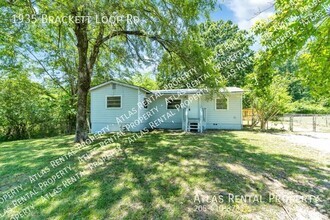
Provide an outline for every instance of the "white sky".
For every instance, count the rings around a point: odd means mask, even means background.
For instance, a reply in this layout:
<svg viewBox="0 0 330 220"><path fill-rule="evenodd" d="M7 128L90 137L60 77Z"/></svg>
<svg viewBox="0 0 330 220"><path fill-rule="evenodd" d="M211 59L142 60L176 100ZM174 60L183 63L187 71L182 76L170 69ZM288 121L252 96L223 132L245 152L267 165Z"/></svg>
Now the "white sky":
<svg viewBox="0 0 330 220"><path fill-rule="evenodd" d="M232 10L233 21L238 24L239 28L247 30L250 29L253 24L258 20L261 19L266 18L274 14L274 10L272 6L274 2L274 0L226 0L221 4L224 4L231 12Z"/></svg>

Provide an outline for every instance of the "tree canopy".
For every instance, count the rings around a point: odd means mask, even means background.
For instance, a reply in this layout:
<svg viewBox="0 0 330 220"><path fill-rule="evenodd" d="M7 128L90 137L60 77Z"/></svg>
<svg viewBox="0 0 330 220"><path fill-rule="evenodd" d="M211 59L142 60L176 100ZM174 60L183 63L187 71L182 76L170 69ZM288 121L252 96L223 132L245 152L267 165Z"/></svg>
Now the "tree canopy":
<svg viewBox="0 0 330 220"><path fill-rule="evenodd" d="M185 38L181 41L182 46L186 51L186 59L183 60L181 57L175 57L165 54L161 63L159 66L157 78L161 85L165 84L179 76L185 71L189 71L189 67L197 66L197 74L201 75L207 72L212 75L204 84L211 88L218 88L225 85L230 86L243 86L245 83L245 76L253 70L253 52L250 48L253 43L253 38L249 35L247 31L241 30L234 24L230 21L224 21L220 20L215 22L211 21L207 21L198 25L193 31L187 32ZM179 84L178 87L185 87L185 84ZM192 79L199 77L194 75ZM214 84L215 80L219 83Z"/></svg>
<svg viewBox="0 0 330 220"><path fill-rule="evenodd" d="M49 121L56 123L40 111L40 118L32 115L36 108L43 109L47 114L55 116L66 128L59 126L56 133L76 133L75 141L80 142L86 140L88 133L89 88L113 79L127 82L150 89L163 88L172 81L177 82L173 88L185 88L190 86L186 83L207 75L198 86L212 88L212 93L225 86L247 87L253 96L243 102L249 107L253 99L270 101L279 99L269 90L284 84L286 89L277 94L289 94L292 98L281 104L293 101L299 112L327 112L326 107L330 105L330 57L329 0L295 0L287 1L277 0L274 4L275 14L267 19L258 21L251 32L239 29L237 25L229 21L210 21L210 13L219 3L214 0L184 1L180 0L162 1L109 1L101 0L89 1L85 0L73 1L62 0L50 1L26 1L18 0L0 2L2 17L0 28L0 81L4 85L1 89L2 108L0 113L2 132L12 136L27 137L37 131L43 117ZM13 114L18 114L17 109L10 111L17 103L13 100L5 100L9 96L22 97L22 106L26 106L17 123L12 121ZM259 37L262 48L254 51L250 48ZM187 72L191 73L186 81L178 80ZM26 128L24 132L19 132L18 125L23 123ZM145 71L153 67L152 74ZM51 100L54 104L47 104L46 100ZM37 124L33 126L32 117ZM281 80L286 83L280 85Z"/></svg>
<svg viewBox="0 0 330 220"><path fill-rule="evenodd" d="M131 68L140 62L150 62L159 57L163 52L180 54L180 48L175 47L181 38L191 26L195 25L201 15L206 15L215 6L215 1L208 1L200 0L192 2L187 2L178 0L172 1L122 1L118 2L100 1L70 1L60 0L51 2L43 0L38 2L22 1L15 1L2 4L2 9L5 13L7 18L11 19L8 26L1 31L5 39L10 41L7 46L13 46L14 51L29 57L32 56L36 59L44 58L53 61L51 68L62 59L62 64L58 74L63 75L65 64L76 64L69 66L75 71L69 71L75 78L77 85L77 110L76 141L81 142L87 138L87 96L96 67L98 63L100 68L106 63L110 64L109 69L113 68L115 70ZM48 67L40 60L40 65L45 72ZM72 62L68 62L69 57L72 57ZM55 58L51 55L58 53ZM30 53L38 53L34 56ZM103 54L106 58L102 59Z"/></svg>
<svg viewBox="0 0 330 220"><path fill-rule="evenodd" d="M31 81L26 74L21 74L20 76L8 77L0 79L1 88L0 89L0 131L2 128L6 139L18 139L59 134L65 132L65 125L62 121L60 99L47 91L39 84Z"/></svg>
<svg viewBox="0 0 330 220"><path fill-rule="evenodd" d="M292 59L297 61L299 75L304 83L311 88L311 93L316 96L329 96L330 78L330 28L330 20L327 11L329 7L329 0L323 0L318 1L312 0L293 0L291 1L275 1L275 14L268 19L260 21L254 28L256 34L261 37L261 43L264 47L262 55L262 70L266 72L275 65L283 64L288 59ZM259 77L265 77L261 72Z"/></svg>

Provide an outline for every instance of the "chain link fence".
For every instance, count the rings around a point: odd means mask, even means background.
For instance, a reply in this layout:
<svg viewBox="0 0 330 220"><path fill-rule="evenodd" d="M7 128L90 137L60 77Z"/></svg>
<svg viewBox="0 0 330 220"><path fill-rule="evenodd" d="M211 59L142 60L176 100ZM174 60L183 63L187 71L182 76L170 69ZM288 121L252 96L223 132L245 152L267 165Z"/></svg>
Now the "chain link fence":
<svg viewBox="0 0 330 220"><path fill-rule="evenodd" d="M330 115L308 114L285 114L285 115L275 118L268 123L268 128L279 129L287 130L291 131L300 132L306 132L310 131L319 132L330 132Z"/></svg>
<svg viewBox="0 0 330 220"><path fill-rule="evenodd" d="M310 131L319 132L330 132L330 115L312 114L286 114L278 116L271 119L267 124L267 129L272 129L292 131L299 132L306 132ZM243 125L250 127L259 126L258 119L257 115L253 109L243 109Z"/></svg>

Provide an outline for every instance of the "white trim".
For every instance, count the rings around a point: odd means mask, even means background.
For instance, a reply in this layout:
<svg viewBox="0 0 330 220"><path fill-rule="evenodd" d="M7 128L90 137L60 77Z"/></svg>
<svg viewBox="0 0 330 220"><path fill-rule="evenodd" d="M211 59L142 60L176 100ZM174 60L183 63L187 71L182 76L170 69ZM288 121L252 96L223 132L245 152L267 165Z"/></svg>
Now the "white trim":
<svg viewBox="0 0 330 220"><path fill-rule="evenodd" d="M240 107L241 111L240 118L241 116L240 120L241 126L241 130L243 127L243 94L241 94L240 97L241 101L240 102Z"/></svg>
<svg viewBox="0 0 330 220"><path fill-rule="evenodd" d="M215 103L215 110L218 111L225 111L229 110L229 97L224 96L224 98L227 100L226 105L227 103L227 108L225 109L217 109L217 102L216 104L218 98L219 99L221 98L217 97L215 99L214 105Z"/></svg>
<svg viewBox="0 0 330 220"><path fill-rule="evenodd" d="M208 112L206 107L201 107L202 109L205 108L205 112L206 112L205 116L205 120L204 123L206 129L206 124L208 120L207 113Z"/></svg>
<svg viewBox="0 0 330 220"><path fill-rule="evenodd" d="M138 105L138 104L140 101L140 94L141 96L140 92L140 88L138 88L137 97L137 102L138 100L137 104L138 118L140 118L140 111L141 111Z"/></svg>
<svg viewBox="0 0 330 220"><path fill-rule="evenodd" d="M198 92L202 91L202 89L197 89L197 88L195 89L178 89L160 90L149 90L153 93L160 93L164 95L182 94L183 93L187 95L191 94L192 95L197 93ZM218 92L226 94L231 93L244 93L244 90L240 89L242 88L234 87L226 87L219 89L219 91Z"/></svg>
<svg viewBox="0 0 330 220"><path fill-rule="evenodd" d="M105 108L108 109L112 110L113 109L122 109L122 95L106 95L105 98ZM108 107L107 104L107 98L109 97L120 97L120 107Z"/></svg>
<svg viewBox="0 0 330 220"><path fill-rule="evenodd" d="M116 84L127 87L137 89L141 89L147 93L151 93L150 91L141 87L127 84L115 81L112 80L112 81L107 82L94 87L90 88L90 91L92 91L102 87L113 83Z"/></svg>

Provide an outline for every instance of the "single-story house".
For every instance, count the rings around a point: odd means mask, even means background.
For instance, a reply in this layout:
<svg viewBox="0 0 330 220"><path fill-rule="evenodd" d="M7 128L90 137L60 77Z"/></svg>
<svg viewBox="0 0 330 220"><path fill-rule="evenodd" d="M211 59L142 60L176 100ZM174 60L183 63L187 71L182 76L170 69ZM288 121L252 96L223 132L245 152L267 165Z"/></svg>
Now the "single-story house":
<svg viewBox="0 0 330 220"><path fill-rule="evenodd" d="M118 131L122 130L135 132L147 129L181 129L185 131L193 131L202 132L208 129L223 129L238 130L242 128L242 98L243 90L236 87L227 87L221 90L216 97L210 98L207 89L186 89L154 90L150 91L144 88L112 80L94 87L90 89L91 95L91 132L95 133L105 128L110 131Z"/></svg>

